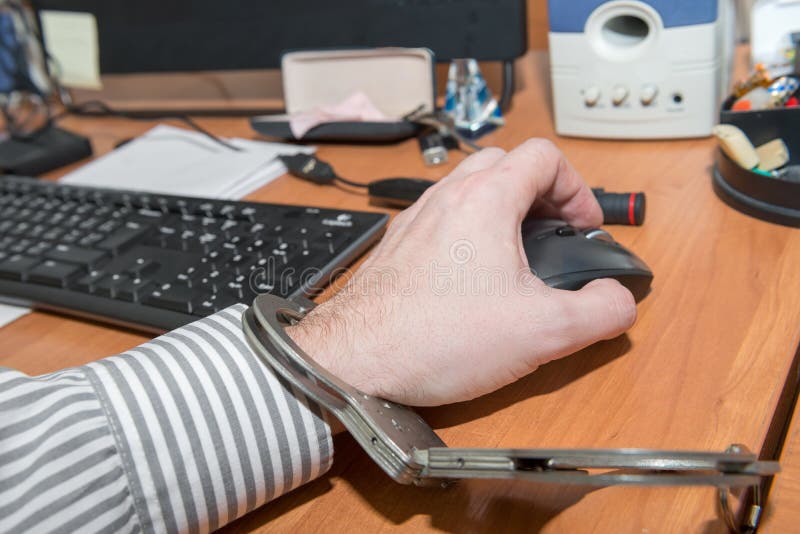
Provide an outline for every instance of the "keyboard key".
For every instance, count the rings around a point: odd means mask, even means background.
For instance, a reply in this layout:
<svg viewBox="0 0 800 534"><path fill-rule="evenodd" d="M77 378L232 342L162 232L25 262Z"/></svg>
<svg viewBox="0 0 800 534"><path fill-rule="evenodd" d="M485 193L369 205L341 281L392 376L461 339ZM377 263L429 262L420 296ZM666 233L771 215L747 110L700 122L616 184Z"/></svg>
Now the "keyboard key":
<svg viewBox="0 0 800 534"><path fill-rule="evenodd" d="M89 218L82 219L80 223L78 224L78 228L84 230L94 230L101 222L100 218L94 217L87 217Z"/></svg>
<svg viewBox="0 0 800 534"><path fill-rule="evenodd" d="M185 313L191 313L191 302L193 297L193 293L192 289L182 285L165 284L158 289L153 291L143 299L143 303L149 305L157 307Z"/></svg>
<svg viewBox="0 0 800 534"><path fill-rule="evenodd" d="M127 280L127 277L119 274L114 274L102 278L94 284L94 292L96 295L110 298L114 298L116 294L117 288Z"/></svg>
<svg viewBox="0 0 800 534"><path fill-rule="evenodd" d="M278 265L283 265L287 264L289 260L300 248L298 244L288 243L284 242L279 245L271 250L271 255L275 257L278 261L277 262Z"/></svg>
<svg viewBox="0 0 800 534"><path fill-rule="evenodd" d="M50 241L57 241L64 232L64 230L58 227L53 227L48 230L41 235L42 239Z"/></svg>
<svg viewBox="0 0 800 534"><path fill-rule="evenodd" d="M21 239L17 240L14 240L13 244L8 247L8 250L13 253L21 254L35 244L34 242L28 239Z"/></svg>
<svg viewBox="0 0 800 534"><path fill-rule="evenodd" d="M211 270L212 269L211 265L205 264L199 264L188 268L185 273L189 280L195 281L206 277Z"/></svg>
<svg viewBox="0 0 800 534"><path fill-rule="evenodd" d="M44 255L47 251L51 249L52 244L47 242L40 242L36 243L25 251L25 254L31 256L40 256Z"/></svg>
<svg viewBox="0 0 800 534"><path fill-rule="evenodd" d="M213 269L218 269L223 267L229 263L230 259L233 255L225 250L213 250L201 259L201 265L207 265Z"/></svg>
<svg viewBox="0 0 800 534"><path fill-rule="evenodd" d="M65 287L69 280L84 272L82 267L78 265L54 261L55 260L47 260L32 268L28 273L28 281L59 287Z"/></svg>
<svg viewBox="0 0 800 534"><path fill-rule="evenodd" d="M241 209L236 217L246 220L250 222L255 222L257 214L257 210L252 206L248 206Z"/></svg>
<svg viewBox="0 0 800 534"><path fill-rule="evenodd" d="M90 266L94 265L107 256L105 251L63 244L59 244L45 254L45 257L49 259Z"/></svg>
<svg viewBox="0 0 800 534"><path fill-rule="evenodd" d="M203 215L207 217L212 218L219 214L221 206L221 204L217 202L213 201L205 201L197 205L195 209L195 213L199 215Z"/></svg>
<svg viewBox="0 0 800 534"><path fill-rule="evenodd" d="M94 206L90 204L84 204L80 206L75 210L75 213L80 215L84 215L92 213L92 214L96 213L96 211L95 206Z"/></svg>
<svg viewBox="0 0 800 534"><path fill-rule="evenodd" d="M120 222L116 220L112 219L106 219L103 223L98 226L96 230L99 232L107 234L111 232L120 226Z"/></svg>
<svg viewBox="0 0 800 534"><path fill-rule="evenodd" d="M22 221L17 223L14 227L10 228L7 233L12 236L19 236L26 235L31 227L31 225L27 222Z"/></svg>
<svg viewBox="0 0 800 534"><path fill-rule="evenodd" d="M247 248L250 240L237 235L230 238L222 243L221 247L232 254L235 254Z"/></svg>
<svg viewBox="0 0 800 534"><path fill-rule="evenodd" d="M4 278L16 280L20 280L24 279L28 272L34 267L41 262L40 258L24 256L17 254L9 257L0 264L0 278Z"/></svg>
<svg viewBox="0 0 800 534"><path fill-rule="evenodd" d="M239 221L235 220L227 220L221 225L220 230L224 233L225 237L229 238L235 235L240 235L244 231L243 226Z"/></svg>
<svg viewBox="0 0 800 534"><path fill-rule="evenodd" d="M269 254L269 250L274 246L278 246L276 243L268 242L261 238L256 238L253 242L246 246L243 250L244 253L252 255L259 257L259 258Z"/></svg>
<svg viewBox="0 0 800 534"><path fill-rule="evenodd" d="M216 249L220 240L219 235L208 232L205 232L199 236L198 241L200 248L204 253L208 253Z"/></svg>
<svg viewBox="0 0 800 534"><path fill-rule="evenodd" d="M233 303L230 296L229 296L218 293L216 294L204 294L197 297L191 302L191 314L204 317L221 310Z"/></svg>
<svg viewBox="0 0 800 534"><path fill-rule="evenodd" d="M84 237L84 235L81 231L74 229L68 231L59 238L59 242L70 245L74 244Z"/></svg>
<svg viewBox="0 0 800 534"><path fill-rule="evenodd" d="M162 211L147 208L143 208L137 211L139 217L143 217L150 220L156 221L160 221L164 215ZM146 197L142 197L142 201L143 205L149 205L150 201Z"/></svg>
<svg viewBox="0 0 800 534"><path fill-rule="evenodd" d="M35 239L41 238L44 233L48 230L48 226L41 224L35 224L28 233L28 236L32 238L37 238Z"/></svg>
<svg viewBox="0 0 800 534"><path fill-rule="evenodd" d="M315 228L308 226L302 226L293 229L285 233L283 237L287 240L292 241L300 242L304 241L308 242L318 235L319 233Z"/></svg>
<svg viewBox="0 0 800 534"><path fill-rule="evenodd" d="M255 264L255 259L249 256L244 255L240 254L237 254L231 257L227 263L228 267L233 269L236 274L241 274L249 272Z"/></svg>
<svg viewBox="0 0 800 534"><path fill-rule="evenodd" d="M92 232L87 235L78 241L78 245L85 247L91 247L95 245L104 238L103 234Z"/></svg>
<svg viewBox="0 0 800 534"><path fill-rule="evenodd" d="M276 277L271 273L266 270L257 268L248 278L248 284L251 288L251 289L257 293L273 293L276 288Z"/></svg>
<svg viewBox="0 0 800 534"><path fill-rule="evenodd" d="M128 273L130 273L133 278L142 278L154 273L159 269L160 265L158 262L152 259L140 257L136 259L133 265L128 268Z"/></svg>
<svg viewBox="0 0 800 534"><path fill-rule="evenodd" d="M85 293L93 293L96 284L102 279L106 277L106 273L97 270L93 270L87 275L78 279L74 284L75 289Z"/></svg>
<svg viewBox="0 0 800 534"><path fill-rule="evenodd" d="M45 223L49 223L50 213L47 211L38 211L31 216L29 220L34 224Z"/></svg>
<svg viewBox="0 0 800 534"><path fill-rule="evenodd" d="M139 278L126 279L122 280L116 288L115 297L122 300L137 302L143 297L151 292L153 285L151 281Z"/></svg>
<svg viewBox="0 0 800 534"><path fill-rule="evenodd" d="M332 254L341 251L344 247L351 239L350 233L346 232L332 230L328 230L323 233L320 241L314 244L319 248L326 248Z"/></svg>
<svg viewBox="0 0 800 534"><path fill-rule="evenodd" d="M142 225L138 223L127 223L126 225L118 229L108 237L97 244L98 248L111 251L115 255L122 252L134 244L151 229L150 227Z"/></svg>

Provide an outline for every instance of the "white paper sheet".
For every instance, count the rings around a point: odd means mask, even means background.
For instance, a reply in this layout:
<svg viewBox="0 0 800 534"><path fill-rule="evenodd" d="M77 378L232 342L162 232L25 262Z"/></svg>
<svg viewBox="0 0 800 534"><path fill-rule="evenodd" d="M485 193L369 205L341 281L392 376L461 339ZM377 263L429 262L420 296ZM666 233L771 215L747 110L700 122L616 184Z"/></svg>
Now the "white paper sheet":
<svg viewBox="0 0 800 534"><path fill-rule="evenodd" d="M285 166L276 158L279 154L312 153L315 148L234 138L225 140L243 150L233 151L217 143L200 133L166 125L159 125L139 137L106 155L87 164L62 178L64 183L122 189L139 190L166 194L228 199L238 199L286 172Z"/></svg>
<svg viewBox="0 0 800 534"><path fill-rule="evenodd" d="M98 34L96 18L91 13L42 10L40 16L43 39L47 50L54 61L54 67L60 82L63 86L87 89L102 89L100 77Z"/></svg>
<svg viewBox="0 0 800 534"><path fill-rule="evenodd" d="M23 316L29 313L30 309L22 307L0 304L0 328Z"/></svg>

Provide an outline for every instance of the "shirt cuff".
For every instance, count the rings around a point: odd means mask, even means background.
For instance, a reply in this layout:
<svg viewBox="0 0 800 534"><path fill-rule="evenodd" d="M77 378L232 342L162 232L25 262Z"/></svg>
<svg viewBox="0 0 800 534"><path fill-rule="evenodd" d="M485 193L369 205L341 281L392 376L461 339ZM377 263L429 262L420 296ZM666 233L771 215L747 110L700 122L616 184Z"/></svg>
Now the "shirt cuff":
<svg viewBox="0 0 800 534"><path fill-rule="evenodd" d="M213 530L326 472L332 461L331 433L320 408L287 382L278 378L253 354L242 332L242 314L247 306L239 304L178 329L124 353L86 365L86 371L106 411L144 530L193 531Z"/></svg>

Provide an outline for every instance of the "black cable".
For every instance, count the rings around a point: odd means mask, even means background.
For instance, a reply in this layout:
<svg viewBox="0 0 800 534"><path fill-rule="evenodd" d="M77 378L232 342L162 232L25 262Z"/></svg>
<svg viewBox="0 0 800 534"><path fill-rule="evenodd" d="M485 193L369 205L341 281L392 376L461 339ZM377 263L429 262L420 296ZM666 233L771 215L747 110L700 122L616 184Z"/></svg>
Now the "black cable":
<svg viewBox="0 0 800 534"><path fill-rule="evenodd" d="M501 96L499 101L499 105L502 111L506 113L509 111L513 97L515 81L514 72L514 64L511 60L502 62L502 83Z"/></svg>
<svg viewBox="0 0 800 534"><path fill-rule="evenodd" d="M352 181L344 178L337 175L334 179L349 186L360 188L368 188L369 184L357 182Z"/></svg>
<svg viewBox="0 0 800 534"><path fill-rule="evenodd" d="M289 173L299 178L319 184L324 185L328 185L338 181L339 182L357 188L368 188L369 184L362 183L349 180L338 175L330 164L310 154L298 153L291 155L282 155L278 157L286 166Z"/></svg>
<svg viewBox="0 0 800 534"><path fill-rule="evenodd" d="M216 143L232 151L240 152L244 149L235 146L205 129L188 116L179 114L166 114L153 117L145 117L137 116L127 112L114 109L105 102L98 100L91 100L80 103L71 105L65 105L65 111L53 117L53 121L57 121L67 115L72 114L84 116L101 113L127 119L141 121L164 120L177 120L182 122L191 128L205 136Z"/></svg>

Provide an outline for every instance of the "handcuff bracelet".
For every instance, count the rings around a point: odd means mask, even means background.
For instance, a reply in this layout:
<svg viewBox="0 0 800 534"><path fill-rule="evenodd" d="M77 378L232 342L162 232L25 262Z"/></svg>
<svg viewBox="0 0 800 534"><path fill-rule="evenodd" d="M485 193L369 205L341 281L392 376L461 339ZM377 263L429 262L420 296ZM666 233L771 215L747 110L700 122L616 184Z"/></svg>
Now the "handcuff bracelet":
<svg viewBox="0 0 800 534"><path fill-rule="evenodd" d="M258 295L243 316L244 331L254 353L278 374L337 418L373 460L397 483L422 485L444 484L455 479L473 478L524 479L539 482L600 486L623 485L654 486L714 486L720 489L720 500L729 524L733 525L730 509L727 505L727 488L759 485L762 478L779 472L780 468L776 461L760 461L742 446L732 446L722 453L708 452L629 449L516 449L449 448L423 419L408 407L365 394L332 375L298 347L285 331L285 327L301 320L315 305L306 299L287 300L268 294ZM748 516L756 522L760 511L760 501L750 507ZM604 470L594 474L589 470Z"/></svg>

